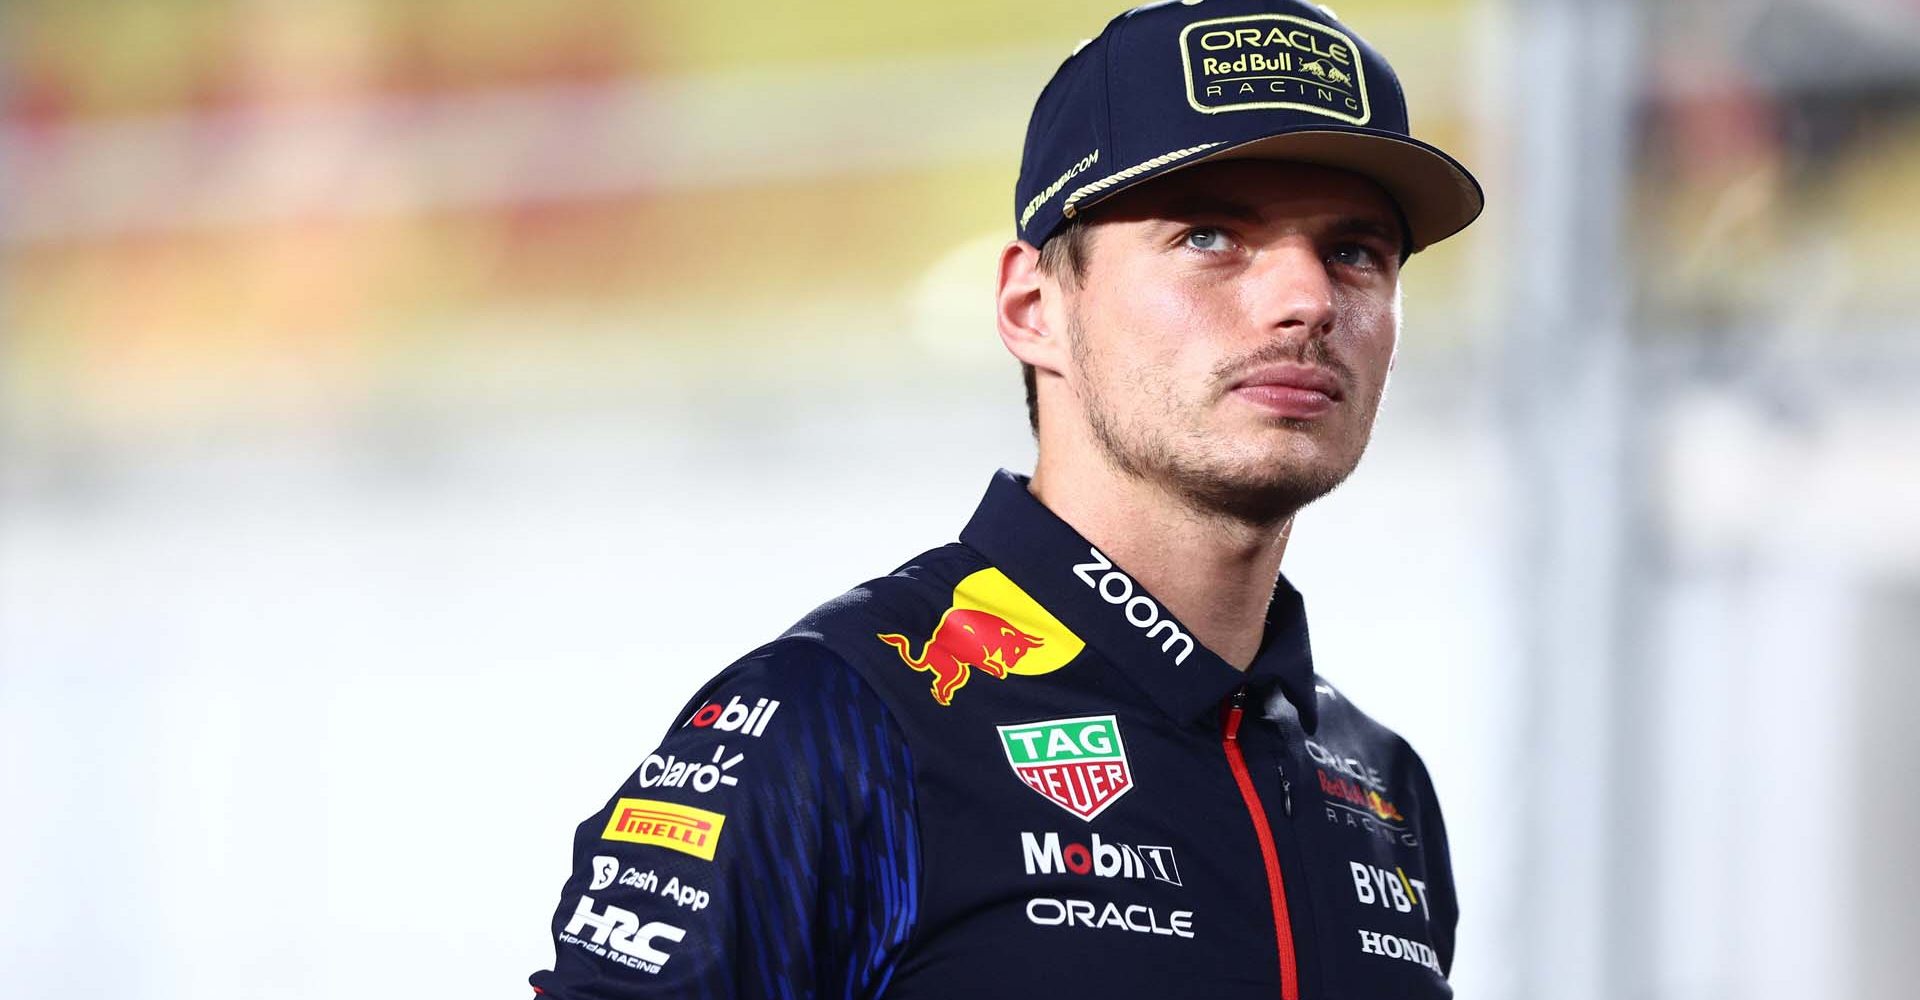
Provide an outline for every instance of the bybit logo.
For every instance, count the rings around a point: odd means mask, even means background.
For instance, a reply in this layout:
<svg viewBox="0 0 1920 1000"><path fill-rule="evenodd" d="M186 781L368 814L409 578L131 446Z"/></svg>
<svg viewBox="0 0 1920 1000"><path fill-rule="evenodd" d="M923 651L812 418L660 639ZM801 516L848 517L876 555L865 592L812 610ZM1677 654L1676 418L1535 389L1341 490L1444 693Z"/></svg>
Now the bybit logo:
<svg viewBox="0 0 1920 1000"><path fill-rule="evenodd" d="M1401 868L1386 869L1352 860L1350 866L1357 899L1362 905L1377 905L1403 913L1409 913L1418 905L1424 916L1430 917L1425 899L1426 885L1423 880L1409 878Z"/></svg>

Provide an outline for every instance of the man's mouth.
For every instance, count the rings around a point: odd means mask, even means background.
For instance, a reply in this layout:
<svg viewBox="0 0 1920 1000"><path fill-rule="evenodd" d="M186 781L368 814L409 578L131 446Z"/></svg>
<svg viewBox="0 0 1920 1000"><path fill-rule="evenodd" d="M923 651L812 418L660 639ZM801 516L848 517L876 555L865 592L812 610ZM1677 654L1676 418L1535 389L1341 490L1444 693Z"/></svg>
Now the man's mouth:
<svg viewBox="0 0 1920 1000"><path fill-rule="evenodd" d="M1294 363L1267 365L1256 369L1232 386L1232 394L1278 416L1300 419L1309 419L1320 416L1331 410L1345 396L1339 381L1326 369Z"/></svg>

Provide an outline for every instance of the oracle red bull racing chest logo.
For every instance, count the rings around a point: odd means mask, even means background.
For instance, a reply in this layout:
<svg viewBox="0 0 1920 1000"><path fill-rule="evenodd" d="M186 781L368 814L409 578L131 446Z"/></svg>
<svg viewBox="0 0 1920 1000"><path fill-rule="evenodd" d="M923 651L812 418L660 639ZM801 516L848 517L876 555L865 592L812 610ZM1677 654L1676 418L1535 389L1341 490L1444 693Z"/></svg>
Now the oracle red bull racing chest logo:
<svg viewBox="0 0 1920 1000"><path fill-rule="evenodd" d="M1206 114L1263 109L1285 109L1321 115L1352 125L1366 125L1372 116L1364 65L1354 40L1334 25L1290 15L1264 13L1194 22L1181 31L1180 42L1189 107Z"/></svg>
<svg viewBox="0 0 1920 1000"><path fill-rule="evenodd" d="M1091 821L1132 787L1132 777L1115 716L1105 715L997 727L1006 756L1016 775L1034 791L1083 820Z"/></svg>
<svg viewBox="0 0 1920 1000"><path fill-rule="evenodd" d="M955 588L951 605L915 654L915 641L903 634L879 633L876 638L894 648L903 662L914 670L931 674L931 695L938 704L949 707L957 691L967 684L975 670L999 680L1012 675L1042 675L1062 668L1084 649L1084 642L997 569L985 569L967 576Z"/></svg>

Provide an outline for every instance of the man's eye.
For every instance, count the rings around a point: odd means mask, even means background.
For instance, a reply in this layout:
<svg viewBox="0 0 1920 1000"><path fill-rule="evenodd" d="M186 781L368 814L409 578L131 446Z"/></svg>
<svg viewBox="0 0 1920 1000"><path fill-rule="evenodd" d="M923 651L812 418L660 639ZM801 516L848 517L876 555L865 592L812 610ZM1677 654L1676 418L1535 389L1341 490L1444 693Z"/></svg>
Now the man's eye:
<svg viewBox="0 0 1920 1000"><path fill-rule="evenodd" d="M1360 267L1378 267L1381 263L1381 257L1376 251L1362 244L1350 243L1336 246L1329 255L1329 261L1347 266Z"/></svg>
<svg viewBox="0 0 1920 1000"><path fill-rule="evenodd" d="M1190 248L1205 251L1219 251L1228 248L1228 238L1222 230L1212 227L1199 227L1189 231L1185 238L1185 245Z"/></svg>

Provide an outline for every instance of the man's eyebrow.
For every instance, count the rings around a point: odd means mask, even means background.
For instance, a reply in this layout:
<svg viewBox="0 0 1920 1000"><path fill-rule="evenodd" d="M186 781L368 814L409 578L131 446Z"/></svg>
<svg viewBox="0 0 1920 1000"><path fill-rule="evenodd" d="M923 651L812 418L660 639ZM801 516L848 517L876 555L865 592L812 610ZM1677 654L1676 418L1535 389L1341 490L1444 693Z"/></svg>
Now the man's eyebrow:
<svg viewBox="0 0 1920 1000"><path fill-rule="evenodd" d="M1237 221L1256 224L1264 221L1264 215L1250 204L1220 195L1196 192L1179 195L1162 207L1158 214L1171 218L1185 218L1197 216L1211 216L1227 218Z"/></svg>
<svg viewBox="0 0 1920 1000"><path fill-rule="evenodd" d="M1402 234L1398 228L1370 216L1348 216L1337 221L1329 230L1329 234L1335 236L1370 236L1397 246L1402 241Z"/></svg>
<svg viewBox="0 0 1920 1000"><path fill-rule="evenodd" d="M1250 203L1212 193L1195 192L1181 195L1167 202L1157 214L1167 218L1180 219L1198 216L1219 217L1250 224L1260 224L1267 221L1265 215ZM1328 235L1345 237L1360 236L1373 237L1398 246L1403 237L1398 226L1370 215L1352 215L1339 218L1328 229Z"/></svg>

